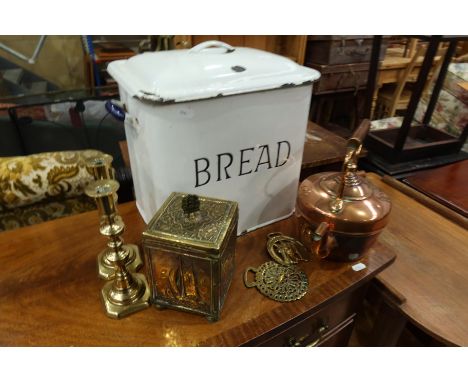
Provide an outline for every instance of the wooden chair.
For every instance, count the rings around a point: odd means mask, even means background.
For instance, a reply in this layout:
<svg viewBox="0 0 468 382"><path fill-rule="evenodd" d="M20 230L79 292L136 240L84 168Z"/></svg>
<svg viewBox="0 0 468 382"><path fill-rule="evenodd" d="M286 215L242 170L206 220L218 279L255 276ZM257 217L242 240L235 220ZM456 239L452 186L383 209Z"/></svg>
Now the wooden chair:
<svg viewBox="0 0 468 382"><path fill-rule="evenodd" d="M420 58L424 56L426 49L423 45L416 46L412 43L410 49L411 50L415 51L396 85L381 89L378 94L377 101L377 109L376 107L377 118L393 117L398 110L405 110L409 103L412 92L408 85L413 80L412 75L414 69ZM443 58L447 50L447 47L441 47L438 51L437 55L439 59L433 69L429 81L427 81L423 92L423 96L427 95L431 89L434 82L437 77L438 73L443 62Z"/></svg>
<svg viewBox="0 0 468 382"><path fill-rule="evenodd" d="M379 91L377 99L377 106L376 110L378 118L393 117L397 110L407 109L406 108L411 97L411 91L404 86L409 82L410 76L414 69L419 58L424 55L425 49L423 46L419 46L406 67L396 85L391 87L383 88Z"/></svg>
<svg viewBox="0 0 468 382"><path fill-rule="evenodd" d="M413 57L414 53L415 54L418 44L418 39L414 38L410 38L407 43L405 50L404 57Z"/></svg>
<svg viewBox="0 0 468 382"><path fill-rule="evenodd" d="M429 81L427 81L423 91L422 97L427 97L431 92L432 94L432 88L438 75L439 75L442 64L444 60L445 55L448 49L448 47L447 46L443 46L437 51L437 56L439 56L439 60L437 62L433 67L433 69L430 75L430 77Z"/></svg>

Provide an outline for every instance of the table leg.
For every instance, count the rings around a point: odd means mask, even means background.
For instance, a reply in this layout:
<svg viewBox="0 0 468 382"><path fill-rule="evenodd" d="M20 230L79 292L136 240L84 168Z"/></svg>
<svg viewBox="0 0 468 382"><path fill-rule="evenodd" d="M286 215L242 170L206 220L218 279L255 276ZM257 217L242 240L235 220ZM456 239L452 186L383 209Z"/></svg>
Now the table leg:
<svg viewBox="0 0 468 382"><path fill-rule="evenodd" d="M396 346L397 343L407 323L407 319L399 311L386 301L383 300L377 314L371 335L372 346Z"/></svg>
<svg viewBox="0 0 468 382"><path fill-rule="evenodd" d="M370 117L371 120L378 119L380 118L380 116L375 114L376 112L377 103L378 93L381 87L381 85L377 85L373 93L372 99L372 103Z"/></svg>

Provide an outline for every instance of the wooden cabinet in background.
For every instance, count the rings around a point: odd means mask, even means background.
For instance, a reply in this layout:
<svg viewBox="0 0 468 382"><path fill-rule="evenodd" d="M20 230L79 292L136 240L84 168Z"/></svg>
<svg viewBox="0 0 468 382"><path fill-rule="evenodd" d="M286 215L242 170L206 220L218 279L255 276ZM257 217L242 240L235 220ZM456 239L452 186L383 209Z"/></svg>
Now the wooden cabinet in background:
<svg viewBox="0 0 468 382"><path fill-rule="evenodd" d="M253 36L243 35L179 35L175 37L175 46L182 49L191 47L205 41L214 40L222 41L233 46L241 46L259 49L285 56L302 65L304 61L307 39L307 35L257 35Z"/></svg>

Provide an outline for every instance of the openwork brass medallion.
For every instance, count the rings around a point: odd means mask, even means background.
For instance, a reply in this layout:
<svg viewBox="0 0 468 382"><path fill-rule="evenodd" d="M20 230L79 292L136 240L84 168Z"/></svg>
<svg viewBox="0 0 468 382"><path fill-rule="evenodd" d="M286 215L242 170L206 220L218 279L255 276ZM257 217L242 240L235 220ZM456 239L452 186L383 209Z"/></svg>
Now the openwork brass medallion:
<svg viewBox="0 0 468 382"><path fill-rule="evenodd" d="M284 235L279 232L268 233L267 250L271 257L278 263L284 265L296 264L300 261L309 261L311 258L309 252L301 242L291 237Z"/></svg>
<svg viewBox="0 0 468 382"><path fill-rule="evenodd" d="M285 266L272 261L270 261L257 268L250 267L245 271L244 278L244 282L246 287L250 288L255 286L262 294L274 300L282 302L294 301L299 299L305 295L308 289L308 282L307 275L301 269L294 265ZM251 283L248 279L249 270L255 273L255 281Z"/></svg>

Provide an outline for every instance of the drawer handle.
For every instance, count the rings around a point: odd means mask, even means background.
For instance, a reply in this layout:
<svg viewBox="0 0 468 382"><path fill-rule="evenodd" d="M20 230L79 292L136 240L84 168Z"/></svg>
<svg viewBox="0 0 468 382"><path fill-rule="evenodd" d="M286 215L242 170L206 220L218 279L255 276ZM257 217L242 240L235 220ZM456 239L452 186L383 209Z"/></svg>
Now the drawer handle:
<svg viewBox="0 0 468 382"><path fill-rule="evenodd" d="M296 337L291 337L288 342L291 347L314 347L318 345L322 339L325 332L328 328L328 325L325 324L320 327L317 332L317 338L315 339L311 342L307 344L304 344L305 340L311 335L306 335L298 339L294 338Z"/></svg>

